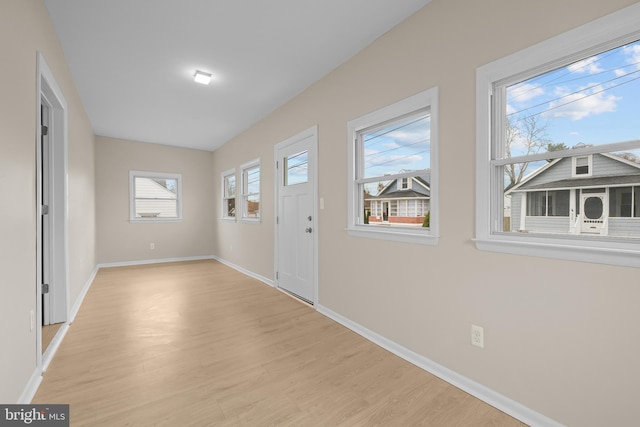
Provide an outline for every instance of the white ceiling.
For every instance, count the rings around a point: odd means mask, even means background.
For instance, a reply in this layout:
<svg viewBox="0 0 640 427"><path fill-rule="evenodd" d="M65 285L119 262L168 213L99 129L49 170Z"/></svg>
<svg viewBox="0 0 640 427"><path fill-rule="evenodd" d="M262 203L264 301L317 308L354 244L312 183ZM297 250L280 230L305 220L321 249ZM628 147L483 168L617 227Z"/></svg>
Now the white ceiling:
<svg viewBox="0 0 640 427"><path fill-rule="evenodd" d="M214 150L258 121L361 50L394 26L427 4L429 0L44 0L96 135L207 150ZM193 78L196 69L212 73L215 78L209 86L194 83Z"/></svg>
<svg viewBox="0 0 640 427"><path fill-rule="evenodd" d="M75 82L96 135L208 150L214 150L308 87L430 1L422 0L45 0ZM212 73L215 79L208 87L192 81L196 69Z"/></svg>

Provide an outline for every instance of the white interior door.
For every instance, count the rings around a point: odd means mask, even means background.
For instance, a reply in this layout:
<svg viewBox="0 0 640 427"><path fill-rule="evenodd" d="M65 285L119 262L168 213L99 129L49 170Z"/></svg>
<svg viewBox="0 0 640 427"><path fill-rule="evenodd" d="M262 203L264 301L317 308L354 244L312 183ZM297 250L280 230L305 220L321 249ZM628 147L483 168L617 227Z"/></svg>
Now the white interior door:
<svg viewBox="0 0 640 427"><path fill-rule="evenodd" d="M276 195L277 199L276 226L276 283L278 287L310 303L316 303L316 262L317 234L316 207L317 189L316 185L317 167L317 131L314 127L277 145L275 149L276 161Z"/></svg>

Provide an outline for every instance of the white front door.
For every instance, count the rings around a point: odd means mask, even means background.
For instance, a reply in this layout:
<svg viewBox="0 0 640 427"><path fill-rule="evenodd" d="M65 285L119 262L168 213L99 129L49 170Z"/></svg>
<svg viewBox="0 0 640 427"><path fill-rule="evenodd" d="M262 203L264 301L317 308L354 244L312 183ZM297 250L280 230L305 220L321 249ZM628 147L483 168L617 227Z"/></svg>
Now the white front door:
<svg viewBox="0 0 640 427"><path fill-rule="evenodd" d="M581 210L582 214L581 233L594 234L606 234L606 230L605 221L608 215L607 209L608 209L607 197L606 193L583 193L581 195Z"/></svg>
<svg viewBox="0 0 640 427"><path fill-rule="evenodd" d="M276 170L276 196L277 200L276 225L276 286L312 304L316 302L316 257L317 239L316 201L317 195L316 181L317 171L317 128L313 127L275 146Z"/></svg>

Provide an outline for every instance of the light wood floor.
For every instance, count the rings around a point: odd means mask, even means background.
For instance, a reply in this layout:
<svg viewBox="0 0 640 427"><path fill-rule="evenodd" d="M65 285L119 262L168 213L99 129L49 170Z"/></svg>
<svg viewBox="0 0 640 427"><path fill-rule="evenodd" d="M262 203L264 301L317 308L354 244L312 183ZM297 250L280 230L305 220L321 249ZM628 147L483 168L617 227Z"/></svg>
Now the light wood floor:
<svg viewBox="0 0 640 427"><path fill-rule="evenodd" d="M279 291L214 261L202 261L104 269L100 270L78 314L45 375L33 403L69 403L72 426L368 426L519 426L523 424L390 353Z"/></svg>
<svg viewBox="0 0 640 427"><path fill-rule="evenodd" d="M56 324L46 325L42 326L42 349L43 353L45 352L60 328L64 323L58 323Z"/></svg>

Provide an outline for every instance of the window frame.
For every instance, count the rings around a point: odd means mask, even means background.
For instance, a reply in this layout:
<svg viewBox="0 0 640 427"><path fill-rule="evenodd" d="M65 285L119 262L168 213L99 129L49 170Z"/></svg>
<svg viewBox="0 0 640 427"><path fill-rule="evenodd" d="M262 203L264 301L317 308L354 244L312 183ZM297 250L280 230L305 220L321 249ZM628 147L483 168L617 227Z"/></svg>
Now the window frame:
<svg viewBox="0 0 640 427"><path fill-rule="evenodd" d="M140 222L181 222L183 218L182 205L183 205L182 184L182 174L178 173L152 172L146 171L129 170L129 220L131 223ZM136 210L135 179L137 178L148 178L175 179L177 184L176 193L176 217L172 217L168 218L164 217L136 217Z"/></svg>
<svg viewBox="0 0 640 427"><path fill-rule="evenodd" d="M439 237L439 224L438 205L439 190L438 181L439 177L438 170L438 87L436 86L357 118L351 120L347 123L348 141L347 145L348 149L348 219L347 232L351 236L429 245L437 245ZM359 132L403 117L428 108L430 116L430 228L390 227L373 227L359 220L364 203L359 184L358 164L359 160L358 136ZM404 177L411 178L415 174L407 173L393 176L399 179ZM389 203L389 216L393 208Z"/></svg>
<svg viewBox="0 0 640 427"><path fill-rule="evenodd" d="M572 165L572 177L575 178L582 178L582 177L586 178L592 176L593 168L593 154L578 156L571 157ZM582 174L577 173L578 163L578 159L587 158L587 173Z"/></svg>
<svg viewBox="0 0 640 427"><path fill-rule="evenodd" d="M493 116L493 102L499 102L494 91L495 84L519 76L539 75L564 63L569 63L629 42L640 39L640 4L635 4L478 68L476 74L476 233L474 241L478 250L626 266L640 267L640 241L629 241L613 238L590 238L582 236L550 236L500 232L499 219L503 209L504 191L500 184L502 178L491 163L497 149L493 143L493 129L500 129L500 119ZM572 150L577 157L603 152L602 146ZM542 159L568 157L551 152L537 155ZM607 150L626 149L625 143L607 145Z"/></svg>
<svg viewBox="0 0 640 427"><path fill-rule="evenodd" d="M240 196L241 212L240 221L248 223L261 223L261 218L262 204L261 200L262 176L262 172L260 158L245 163L240 166L241 176L241 189ZM259 180L259 191L256 193L248 193L248 172L256 167L258 168ZM247 216L248 208L248 197L258 195L259 203L257 217L251 217Z"/></svg>
<svg viewBox="0 0 640 427"><path fill-rule="evenodd" d="M221 172L221 198L222 202L221 211L221 219L234 222L236 221L238 209L237 208L238 202L237 204L238 188L237 184L238 182L235 169L234 168ZM233 176L235 183L235 193L232 197L227 194L227 178L231 177ZM231 217L228 213L227 205L227 201L233 199L234 199L235 214Z"/></svg>

